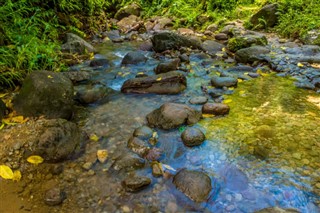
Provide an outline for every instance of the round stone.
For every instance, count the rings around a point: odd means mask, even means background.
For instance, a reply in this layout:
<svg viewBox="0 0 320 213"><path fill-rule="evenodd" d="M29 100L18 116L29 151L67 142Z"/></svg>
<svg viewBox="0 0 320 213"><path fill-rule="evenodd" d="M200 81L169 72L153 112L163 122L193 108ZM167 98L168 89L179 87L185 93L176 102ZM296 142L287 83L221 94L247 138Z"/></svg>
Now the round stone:
<svg viewBox="0 0 320 213"><path fill-rule="evenodd" d="M197 96L199 97L194 97L189 100L190 103L193 104L205 104L208 100L208 98L204 96Z"/></svg>
<svg viewBox="0 0 320 213"><path fill-rule="evenodd" d="M181 135L182 140L185 145L190 147L194 146L201 145L205 139L205 137L204 133L200 130L196 128L190 127L191 128L187 128Z"/></svg>
<svg viewBox="0 0 320 213"><path fill-rule="evenodd" d="M58 205L61 204L66 197L64 192L62 192L60 188L54 187L56 188L52 188L47 191L46 191L44 199L44 201L47 205L52 206Z"/></svg>

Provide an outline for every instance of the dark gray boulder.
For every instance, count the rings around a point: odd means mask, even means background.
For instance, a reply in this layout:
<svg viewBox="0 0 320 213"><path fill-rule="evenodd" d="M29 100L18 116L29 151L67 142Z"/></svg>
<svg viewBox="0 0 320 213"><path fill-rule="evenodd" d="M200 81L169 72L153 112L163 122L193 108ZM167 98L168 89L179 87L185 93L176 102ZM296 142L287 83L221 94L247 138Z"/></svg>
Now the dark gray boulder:
<svg viewBox="0 0 320 213"><path fill-rule="evenodd" d="M187 84L187 80L184 74L184 73L176 71L172 71L170 72L161 74L154 76L145 77L130 79L124 82L123 86L122 84L121 92L126 93L139 93L144 94L148 93L165 94L177 94L184 90L186 88Z"/></svg>
<svg viewBox="0 0 320 213"><path fill-rule="evenodd" d="M211 80L211 85L217 88L228 87L233 87L237 86L238 81L237 80L236 78L230 77L213 77Z"/></svg>
<svg viewBox="0 0 320 213"><path fill-rule="evenodd" d="M198 40L193 38L187 37L171 32L160 32L162 33L155 34L152 38L151 40L153 44L153 49L157 52L162 52L166 50L177 49L181 47L188 47L202 49L201 43L202 42Z"/></svg>
<svg viewBox="0 0 320 213"><path fill-rule="evenodd" d="M156 127L164 129L170 129L175 128L183 124L188 124L188 125L197 123L200 119L201 117L201 113L192 108L187 105L183 104L171 103L165 103L159 108L148 114L147 117L148 125L152 127Z"/></svg>
<svg viewBox="0 0 320 213"><path fill-rule="evenodd" d="M202 202L207 200L210 192L212 188L211 181L210 177L205 173L203 172L187 170L188 169L182 169L175 175L173 179L173 183L179 191L183 192L184 194L192 200L196 202Z"/></svg>
<svg viewBox="0 0 320 213"><path fill-rule="evenodd" d="M96 52L95 48L90 44L80 37L72 33L67 33L66 36L66 43L65 43L61 46L61 50L64 52L73 53L84 54L89 53Z"/></svg>
<svg viewBox="0 0 320 213"><path fill-rule="evenodd" d="M184 144L187 146L191 147L200 145L204 142L205 138L205 136L203 132L200 129L192 127L188 127L181 135L181 138Z"/></svg>
<svg viewBox="0 0 320 213"><path fill-rule="evenodd" d="M209 55L214 56L219 52L223 50L221 49L225 47L225 46L218 42L211 40L208 40L204 41L202 45L202 49L208 53Z"/></svg>
<svg viewBox="0 0 320 213"><path fill-rule="evenodd" d="M123 65L128 65L132 64L133 65L146 62L147 60L147 59L141 52L137 51L133 51L128 53L127 53L124 57L121 63Z"/></svg>
<svg viewBox="0 0 320 213"><path fill-rule="evenodd" d="M273 27L277 24L278 18L277 9L278 11L278 4L274 3L276 4L271 4L267 5L262 8L255 14L250 18L250 22L253 26L254 29L264 29L268 27ZM262 20L263 20L263 22L259 21Z"/></svg>
<svg viewBox="0 0 320 213"><path fill-rule="evenodd" d="M263 61L264 59L264 55L269 53L271 51L267 48L262 46L254 46L250 47L238 50L235 54L235 58L237 62L242 63L252 63L256 61Z"/></svg>
<svg viewBox="0 0 320 213"><path fill-rule="evenodd" d="M14 109L20 114L27 117L30 116L35 117L43 115L49 118L58 118L71 119L73 112L73 87L72 83L69 78L62 74L63 73L58 73L46 71L37 71L31 73L24 81L21 89L18 95L14 99Z"/></svg>
<svg viewBox="0 0 320 213"><path fill-rule="evenodd" d="M202 109L202 113L206 114L223 115L228 114L230 110L230 107L228 105L221 103L207 103L203 105Z"/></svg>
<svg viewBox="0 0 320 213"><path fill-rule="evenodd" d="M164 62L158 64L154 71L155 71L156 74L165 73L172 71L173 71L177 70L180 63L180 59L178 58Z"/></svg>
<svg viewBox="0 0 320 213"><path fill-rule="evenodd" d="M50 162L59 162L70 159L75 156L79 154L83 151L85 140L86 142L86 137L78 127L74 123L67 121L63 119L51 119L43 123L43 128L39 131L38 136L38 140L34 144L32 149L30 155L38 155L42 157L45 161Z"/></svg>
<svg viewBox="0 0 320 213"><path fill-rule="evenodd" d="M134 176L132 177L130 176L126 178L122 183L123 186L127 192L135 192L140 191L145 188L149 185L151 184L151 179L149 177L141 176Z"/></svg>

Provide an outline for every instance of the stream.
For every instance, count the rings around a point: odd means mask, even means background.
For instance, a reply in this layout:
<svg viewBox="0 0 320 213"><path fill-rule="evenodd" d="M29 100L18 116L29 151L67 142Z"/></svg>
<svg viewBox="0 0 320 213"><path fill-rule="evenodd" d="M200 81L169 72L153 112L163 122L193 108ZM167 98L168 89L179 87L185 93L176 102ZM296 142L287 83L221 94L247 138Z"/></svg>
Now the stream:
<svg viewBox="0 0 320 213"><path fill-rule="evenodd" d="M107 212L116 210L141 212L145 211L180 212L253 212L267 207L278 206L282 208L293 208L306 213L319 212L319 197L313 189L320 186L313 184L318 180L320 173L320 125L320 112L319 108L320 96L314 92L296 88L291 77L278 77L275 73L269 72L260 77L246 81L240 81L237 88L230 88L230 95L224 95L224 102L231 106L230 114L224 117L205 116L196 126L206 133L206 140L201 146L190 148L183 145L180 135L186 126L171 130L156 129L159 139L156 146L165 152L160 162L172 167L171 174L184 168L206 172L211 178L213 188L207 202L196 203L174 188L171 178L153 178L149 166L135 172L152 178L152 185L137 193L124 193L119 187L119 182L126 174L119 172L108 172L112 163L94 166L95 175L81 182L82 189L75 194L83 196L77 204L82 205L84 200L91 201L92 205L101 202L100 208ZM207 85L211 77L235 65L200 57L197 52L190 56L190 64L185 66L192 71L187 75L188 88L179 95L123 94L119 92L124 81L142 72L150 76L159 61L152 58L152 52L143 52L150 59L144 64L120 67L121 60L128 51L136 50L139 44L133 42L117 43L107 42L99 47L99 56L112 60L113 66L106 69L91 70L96 80L103 83L115 91L104 100L89 106L89 116L82 126L88 133L97 135L102 138L98 143L88 145L86 156L95 153L97 149L106 149L113 155L121 155L134 129L144 125L146 115L166 102L189 104L190 98L203 95L201 85ZM194 109L201 110L201 105L191 105ZM97 201L97 194L107 200ZM80 69L90 69L86 63Z"/></svg>

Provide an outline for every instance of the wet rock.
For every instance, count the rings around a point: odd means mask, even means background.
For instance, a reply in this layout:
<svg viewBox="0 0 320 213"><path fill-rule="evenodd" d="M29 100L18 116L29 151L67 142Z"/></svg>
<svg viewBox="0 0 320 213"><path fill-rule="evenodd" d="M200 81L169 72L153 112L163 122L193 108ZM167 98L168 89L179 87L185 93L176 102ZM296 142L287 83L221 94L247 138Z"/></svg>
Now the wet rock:
<svg viewBox="0 0 320 213"><path fill-rule="evenodd" d="M35 117L43 115L49 118L60 118L71 119L73 112L73 86L71 81L65 76L61 73L52 72L46 71L35 71L30 74L24 81L21 89L18 95L14 99L14 109L20 114L26 117Z"/></svg>
<svg viewBox="0 0 320 213"><path fill-rule="evenodd" d="M145 94L145 93L168 94L177 94L184 90L186 88L187 84L185 75L182 73L177 71L173 71L171 72L165 73L154 76L130 79L124 82L123 86L122 84L121 92L126 93L140 93Z"/></svg>
<svg viewBox="0 0 320 213"><path fill-rule="evenodd" d="M307 89L309 90L313 90L315 89L315 85L310 82L306 80L297 82L294 83L297 88Z"/></svg>
<svg viewBox="0 0 320 213"><path fill-rule="evenodd" d="M211 184L211 180L209 176L206 173L197 171L193 171L185 169L182 169L175 175L173 179L173 183L179 191L183 192L184 194L192 200L196 202L201 202L206 201L210 192L212 187Z"/></svg>
<svg viewBox="0 0 320 213"><path fill-rule="evenodd" d="M163 173L162 167L160 163L153 163L152 166L152 175L155 177L160 177L164 174Z"/></svg>
<svg viewBox="0 0 320 213"><path fill-rule="evenodd" d="M254 72L254 69L250 66L246 66L243 65L239 66L231 67L227 69L226 68L226 72L232 72L241 73L250 72Z"/></svg>
<svg viewBox="0 0 320 213"><path fill-rule="evenodd" d="M122 183L124 187L127 192L136 192L140 191L145 188L149 185L151 184L151 179L147 177L143 176L135 176L133 177L127 177Z"/></svg>
<svg viewBox="0 0 320 213"><path fill-rule="evenodd" d="M151 41L147 40L149 41L146 41L139 46L139 50L146 51L152 51L153 50L153 46Z"/></svg>
<svg viewBox="0 0 320 213"><path fill-rule="evenodd" d="M156 74L165 73L172 71L173 71L177 70L180 63L180 59L177 58L177 59L170 60L165 62L163 62L157 65L156 69L155 67L155 72Z"/></svg>
<svg viewBox="0 0 320 213"><path fill-rule="evenodd" d="M162 52L166 50L177 49L181 47L188 47L201 49L201 41L200 41L196 39L187 37L171 32L163 32L156 34L152 37L151 42L152 40L154 50L157 52Z"/></svg>
<svg viewBox="0 0 320 213"><path fill-rule="evenodd" d="M149 144L145 141L136 137L131 137L128 142L127 145L127 147L140 156L143 157L148 153L150 148Z"/></svg>
<svg viewBox="0 0 320 213"><path fill-rule="evenodd" d="M320 45L320 30L318 29L314 29L309 31L308 31L304 37L302 39L305 44L314 45Z"/></svg>
<svg viewBox="0 0 320 213"><path fill-rule="evenodd" d="M91 77L89 73L85 71L69 71L67 72L63 72L64 75L71 80L73 84L79 83L80 82L89 80Z"/></svg>
<svg viewBox="0 0 320 213"><path fill-rule="evenodd" d="M264 54L268 54L271 51L267 48L262 46L253 46L251 47L250 47L238 50L235 54L235 58L237 62L242 63L252 63L256 61L262 61L264 60L263 56Z"/></svg>
<svg viewBox="0 0 320 213"><path fill-rule="evenodd" d="M223 50L221 49L225 46L220 43L212 40L207 40L203 42L202 46L203 50L207 52L210 55L215 56L216 53Z"/></svg>
<svg viewBox="0 0 320 213"><path fill-rule="evenodd" d="M230 77L213 77L211 80L212 87L213 86L217 88L228 87L236 87L238 82L236 78Z"/></svg>
<svg viewBox="0 0 320 213"><path fill-rule="evenodd" d="M126 65L143 63L147 61L147 59L141 52L137 51L133 51L128 53L124 56L124 57L121 63L122 65Z"/></svg>
<svg viewBox="0 0 320 213"><path fill-rule="evenodd" d="M66 193L62 191L61 190L60 188L56 187L50 189L45 192L44 200L45 204L50 205L48 206L53 206L60 205L66 198Z"/></svg>
<svg viewBox="0 0 320 213"><path fill-rule="evenodd" d="M108 59L102 58L96 58L92 60L91 59L89 66L92 67L109 67L110 65L110 63Z"/></svg>
<svg viewBox="0 0 320 213"><path fill-rule="evenodd" d="M224 33L219 33L215 35L215 39L218 40L228 40L228 35Z"/></svg>
<svg viewBox="0 0 320 213"><path fill-rule="evenodd" d="M207 91L209 95L213 98L217 98L223 96L221 95L225 94L225 90L218 88L212 88Z"/></svg>
<svg viewBox="0 0 320 213"><path fill-rule="evenodd" d="M148 114L147 117L148 125L152 127L156 127L164 129L170 129L175 128L183 124L188 124L188 125L196 123L200 120L201 114L201 113L190 107L184 104L169 103L165 103L159 108Z"/></svg>
<svg viewBox="0 0 320 213"><path fill-rule="evenodd" d="M1 121L4 117L6 112L6 106L4 102L0 99L0 119Z"/></svg>
<svg viewBox="0 0 320 213"><path fill-rule="evenodd" d="M263 35L246 35L242 36L238 36L230 39L227 46L230 51L235 52L238 50L252 46L257 45L264 46L268 44L268 42L265 36Z"/></svg>
<svg viewBox="0 0 320 213"><path fill-rule="evenodd" d="M224 115L229 114L230 108L228 105L220 103L207 103L203 105L202 109L202 113L205 114Z"/></svg>
<svg viewBox="0 0 320 213"><path fill-rule="evenodd" d="M145 157L147 160L152 161L157 161L161 159L163 155L163 153L162 149L160 149L158 148L154 147L150 149L148 153Z"/></svg>
<svg viewBox="0 0 320 213"><path fill-rule="evenodd" d="M218 25L214 24L211 24L205 29L210 31L212 32L214 32L218 29Z"/></svg>
<svg viewBox="0 0 320 213"><path fill-rule="evenodd" d="M140 13L142 9L141 8L138 4L134 3L129 4L131 5L127 5L123 7L118 10L114 17L115 19L120 20L126 17L129 17L131 15L140 16Z"/></svg>
<svg viewBox="0 0 320 213"><path fill-rule="evenodd" d="M254 29L265 29L269 27L274 27L276 24L278 20L277 9L278 11L278 4L269 4L260 9L259 11L250 18L250 22L253 26ZM262 23L261 20L264 20Z"/></svg>
<svg viewBox="0 0 320 213"><path fill-rule="evenodd" d="M205 104L208 100L208 98L204 96L197 96L199 97L194 97L189 100L189 103L198 105Z"/></svg>
<svg viewBox="0 0 320 213"><path fill-rule="evenodd" d="M118 158L114 164L114 169L116 170L120 170L124 169L127 170L131 170L144 167L145 165L145 160L135 153L128 151L129 152L125 153Z"/></svg>
<svg viewBox="0 0 320 213"><path fill-rule="evenodd" d="M301 212L295 209L285 209L277 207L268 207L270 208L265 208L254 212L257 213L298 213Z"/></svg>
<svg viewBox="0 0 320 213"><path fill-rule="evenodd" d="M75 86L76 93L75 98L79 103L84 104L91 104L103 99L107 94L111 92L111 89L106 88L104 85L99 84L96 84L92 85L83 85L76 87Z"/></svg>
<svg viewBox="0 0 320 213"><path fill-rule="evenodd" d="M66 36L66 43L65 43L61 46L61 50L64 52L74 53L83 54L89 53L96 52L95 48L90 44L83 39L76 35L72 33L67 33Z"/></svg>
<svg viewBox="0 0 320 213"><path fill-rule="evenodd" d="M44 123L42 133L38 137L38 141L34 144L35 148L31 152L31 154L41 156L45 161L50 162L58 162L66 160L78 155L83 151L84 144L86 137L78 127L74 123L61 119L52 119Z"/></svg>
<svg viewBox="0 0 320 213"><path fill-rule="evenodd" d="M204 142L205 138L205 136L203 132L200 129L192 127L189 127L181 134L181 138L184 144L187 146L191 147L200 145Z"/></svg>
<svg viewBox="0 0 320 213"><path fill-rule="evenodd" d="M104 32L103 33L102 35L106 38L104 38L104 41L108 40L108 39L115 43L118 43L123 41L124 40L120 35L120 31L118 30L113 30Z"/></svg>
<svg viewBox="0 0 320 213"><path fill-rule="evenodd" d="M225 28L224 26L220 32L221 33L227 34L230 37L237 36L235 35L240 35L241 33L241 29L237 27L234 25L226 25Z"/></svg>
<svg viewBox="0 0 320 213"><path fill-rule="evenodd" d="M153 130L147 126L142 126L134 130L133 136L138 138L142 140L149 140L153 135Z"/></svg>
<svg viewBox="0 0 320 213"><path fill-rule="evenodd" d="M285 52L286 53L294 55L312 56L314 56L320 53L320 47L317 45L304 45L300 47L295 47L287 48L284 50Z"/></svg>

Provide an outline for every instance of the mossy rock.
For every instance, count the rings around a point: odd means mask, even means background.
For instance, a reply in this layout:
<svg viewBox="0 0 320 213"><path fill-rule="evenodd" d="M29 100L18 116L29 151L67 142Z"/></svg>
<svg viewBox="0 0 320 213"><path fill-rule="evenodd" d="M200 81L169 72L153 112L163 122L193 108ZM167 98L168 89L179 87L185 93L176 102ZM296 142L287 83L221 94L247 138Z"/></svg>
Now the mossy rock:
<svg viewBox="0 0 320 213"><path fill-rule="evenodd" d="M246 36L241 36L235 37L230 39L227 46L230 51L235 52L238 50L256 45L264 46L268 44L268 42L265 36L255 35L244 35Z"/></svg>

